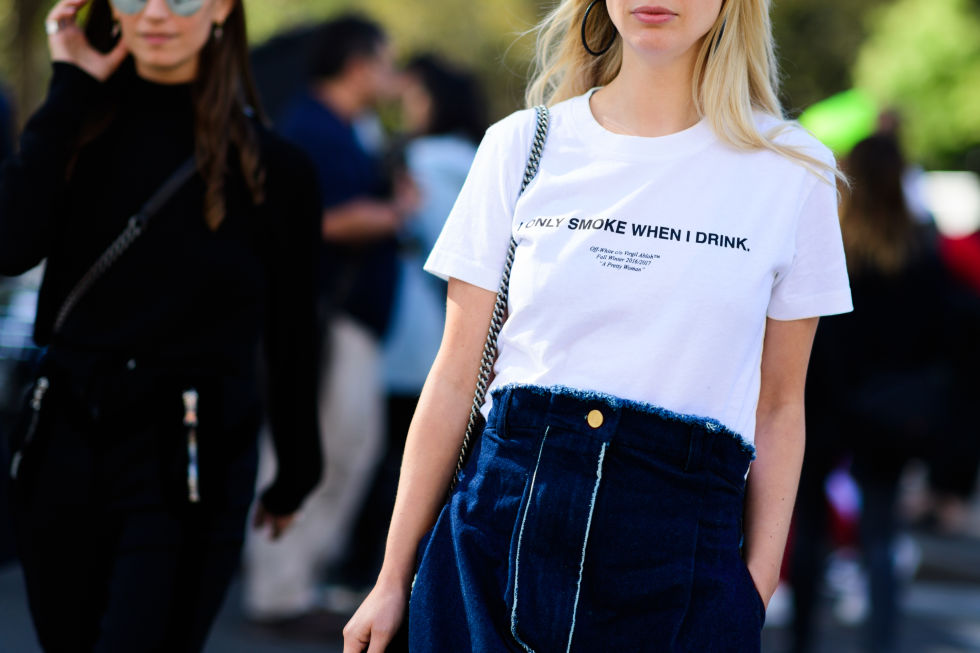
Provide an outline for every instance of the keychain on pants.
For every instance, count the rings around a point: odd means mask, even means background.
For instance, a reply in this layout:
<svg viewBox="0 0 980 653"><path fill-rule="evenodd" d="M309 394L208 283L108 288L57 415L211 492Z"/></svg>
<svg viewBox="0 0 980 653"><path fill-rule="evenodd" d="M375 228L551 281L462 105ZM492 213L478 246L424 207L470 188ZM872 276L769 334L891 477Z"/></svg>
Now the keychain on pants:
<svg viewBox="0 0 980 653"><path fill-rule="evenodd" d="M184 417L183 423L187 429L187 454L188 458L187 469L187 477L188 499L191 503L200 503L198 472L198 449L197 445L198 409L198 392L193 388L183 392Z"/></svg>

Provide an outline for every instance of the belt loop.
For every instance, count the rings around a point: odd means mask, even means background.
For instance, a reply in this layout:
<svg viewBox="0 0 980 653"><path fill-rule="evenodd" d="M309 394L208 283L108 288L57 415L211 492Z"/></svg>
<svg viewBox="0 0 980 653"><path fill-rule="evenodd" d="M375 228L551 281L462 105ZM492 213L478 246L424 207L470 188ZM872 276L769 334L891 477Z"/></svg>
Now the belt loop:
<svg viewBox="0 0 980 653"><path fill-rule="evenodd" d="M698 425L688 428L689 446L688 456L684 468L685 472L694 471L701 463L702 448L705 434L702 428Z"/></svg>
<svg viewBox="0 0 980 653"><path fill-rule="evenodd" d="M512 386L504 386L500 392L491 393L492 402L491 411L496 413L495 421L492 425L495 431L502 434L506 432L506 419L510 409L510 405L513 388Z"/></svg>
<svg viewBox="0 0 980 653"><path fill-rule="evenodd" d="M607 442L612 442L619 430L627 409L622 401L617 401L612 403L609 425L609 434L607 438Z"/></svg>
<svg viewBox="0 0 980 653"><path fill-rule="evenodd" d="M713 455L713 449L720 437L727 437L719 434L714 425L701 430L701 436L702 444L701 448L702 466L708 467Z"/></svg>

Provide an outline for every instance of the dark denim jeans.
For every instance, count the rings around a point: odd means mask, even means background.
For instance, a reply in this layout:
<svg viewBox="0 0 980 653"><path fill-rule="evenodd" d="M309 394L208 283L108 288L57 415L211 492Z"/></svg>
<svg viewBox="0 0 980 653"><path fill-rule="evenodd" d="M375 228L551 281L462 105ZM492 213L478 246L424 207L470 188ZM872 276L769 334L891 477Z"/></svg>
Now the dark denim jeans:
<svg viewBox="0 0 980 653"><path fill-rule="evenodd" d="M765 609L740 554L744 477L753 455L752 447L715 421L676 414L654 407L594 393L520 386L497 390L488 423L464 470L460 482L420 550L420 565L410 601L409 632L412 652L577 652L628 651L742 653L759 651Z"/></svg>

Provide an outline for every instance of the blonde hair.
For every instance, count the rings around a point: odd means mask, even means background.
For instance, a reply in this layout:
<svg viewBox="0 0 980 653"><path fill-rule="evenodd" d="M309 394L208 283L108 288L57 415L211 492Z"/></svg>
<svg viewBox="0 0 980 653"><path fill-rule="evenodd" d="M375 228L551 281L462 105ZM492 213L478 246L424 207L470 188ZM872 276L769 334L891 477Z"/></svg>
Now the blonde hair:
<svg viewBox="0 0 980 653"><path fill-rule="evenodd" d="M699 116L704 117L721 140L740 150L766 149L795 160L816 173L830 172L844 180L838 170L794 147L779 144L774 140L786 125L768 134L759 132L752 113L758 110L781 120L785 119L778 96L779 80L769 12L771 0L724 0L719 16L703 40L696 61L693 83L694 104ZM537 51L534 76L526 92L527 106L551 105L582 94L594 87L607 85L618 74L622 61L622 38L616 38L616 29L606 12L592 9L586 34L589 42L597 49L615 38L613 45L605 54L595 57L586 51L581 42L581 26L589 0L562 0L533 31L537 33Z"/></svg>

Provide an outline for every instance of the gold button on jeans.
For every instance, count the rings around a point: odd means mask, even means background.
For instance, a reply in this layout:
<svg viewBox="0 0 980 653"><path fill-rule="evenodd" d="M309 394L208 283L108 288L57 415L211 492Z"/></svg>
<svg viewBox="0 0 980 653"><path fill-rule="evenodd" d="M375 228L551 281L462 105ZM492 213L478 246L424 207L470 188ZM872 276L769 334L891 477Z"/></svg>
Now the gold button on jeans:
<svg viewBox="0 0 980 653"><path fill-rule="evenodd" d="M589 426L596 429L602 426L604 418L601 412L597 410L591 410L588 414L586 418Z"/></svg>

